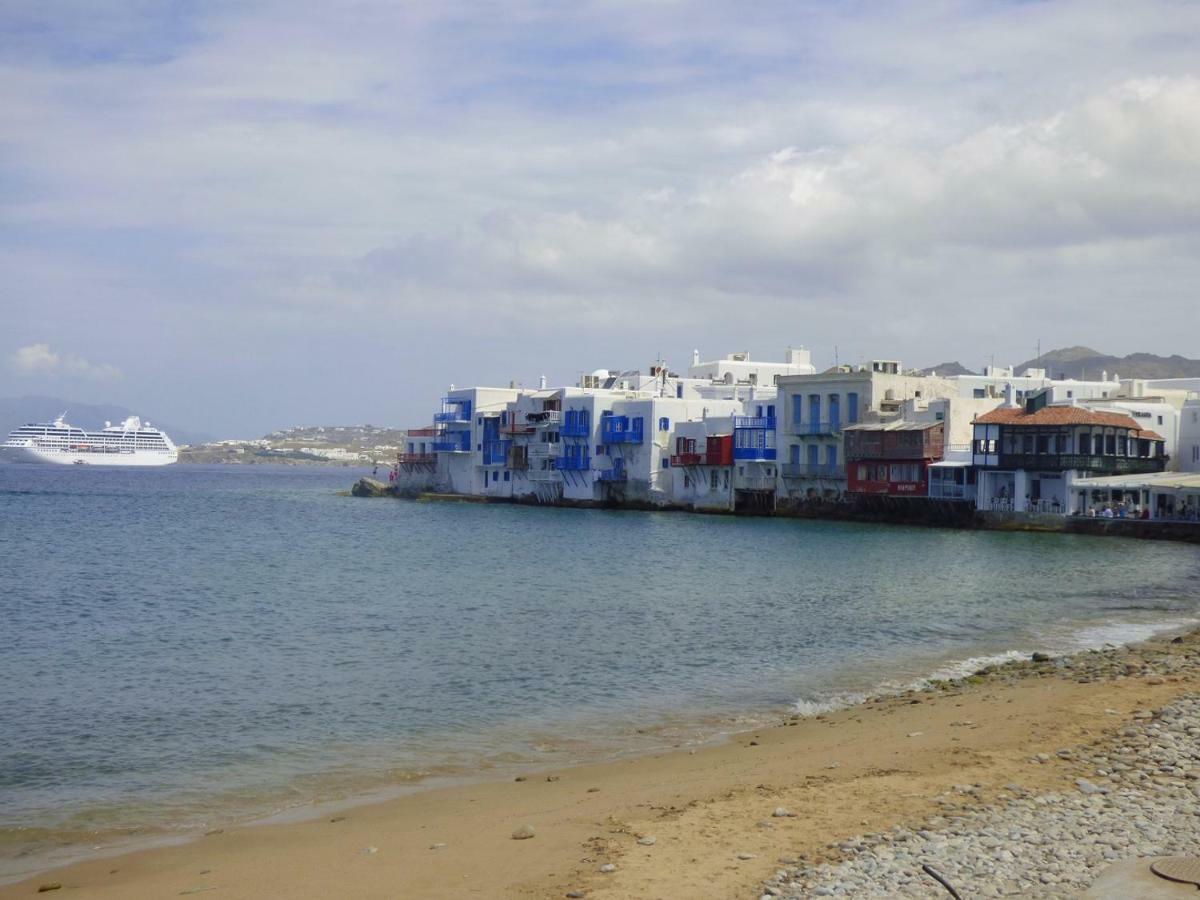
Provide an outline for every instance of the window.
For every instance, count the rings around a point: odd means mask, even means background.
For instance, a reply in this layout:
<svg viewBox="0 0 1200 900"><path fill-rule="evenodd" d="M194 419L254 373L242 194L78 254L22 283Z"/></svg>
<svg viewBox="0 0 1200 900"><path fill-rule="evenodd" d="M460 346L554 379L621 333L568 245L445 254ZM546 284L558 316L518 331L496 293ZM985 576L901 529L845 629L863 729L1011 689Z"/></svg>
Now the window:
<svg viewBox="0 0 1200 900"><path fill-rule="evenodd" d="M1200 445L1192 445L1192 462L1200 462Z"/></svg>
<svg viewBox="0 0 1200 900"><path fill-rule="evenodd" d="M858 422L859 413L858 412L858 394L855 392L850 392L846 394L847 406L847 415L849 423L853 424Z"/></svg>
<svg viewBox="0 0 1200 900"><path fill-rule="evenodd" d="M1163 425L1163 417L1164 416L1161 415L1157 416L1157 424L1159 425Z"/></svg>
<svg viewBox="0 0 1200 900"><path fill-rule="evenodd" d="M718 487L718 473L716 469L713 469L711 473L711 489L715 491Z"/></svg>
<svg viewBox="0 0 1200 900"><path fill-rule="evenodd" d="M760 418L763 417L763 406L759 404L756 408L756 416Z"/></svg>
<svg viewBox="0 0 1200 900"><path fill-rule="evenodd" d="M670 431L670 421L668 417L660 417L659 420L658 427L660 431Z"/></svg>
<svg viewBox="0 0 1200 900"><path fill-rule="evenodd" d="M1073 392L1072 390L1068 390L1066 394L1067 398L1069 399L1073 398Z"/></svg>
<svg viewBox="0 0 1200 900"><path fill-rule="evenodd" d="M503 480L506 482L510 481L510 472L506 470L503 474Z"/></svg>
<svg viewBox="0 0 1200 900"><path fill-rule="evenodd" d="M684 476L684 488L690 488L691 486L690 476L686 474Z"/></svg>
<svg viewBox="0 0 1200 900"><path fill-rule="evenodd" d="M670 465L670 461L669 457L663 457L661 461L661 469L667 469Z"/></svg>
<svg viewBox="0 0 1200 900"><path fill-rule="evenodd" d="M1092 451L1091 433L1084 433L1079 436L1079 451L1081 455L1090 455Z"/></svg>
<svg viewBox="0 0 1200 900"><path fill-rule="evenodd" d="M986 396L986 390L982 388L975 388L973 391L973 397L976 399L984 399Z"/></svg>
<svg viewBox="0 0 1200 900"><path fill-rule="evenodd" d="M797 424L801 423L802 419L803 397L800 395L792 395L792 420L793 424Z"/></svg>
<svg viewBox="0 0 1200 900"><path fill-rule="evenodd" d="M868 480L868 467L865 465L859 465L857 468L857 480L861 482Z"/></svg>
<svg viewBox="0 0 1200 900"><path fill-rule="evenodd" d="M767 417L774 418L776 414L775 406L773 404L767 406Z"/></svg>
<svg viewBox="0 0 1200 900"><path fill-rule="evenodd" d="M604 445L596 445L596 455L599 456L604 455L605 449Z"/></svg>
<svg viewBox="0 0 1200 900"><path fill-rule="evenodd" d="M833 469L837 464L838 451L836 445L830 445L826 447L826 464Z"/></svg>

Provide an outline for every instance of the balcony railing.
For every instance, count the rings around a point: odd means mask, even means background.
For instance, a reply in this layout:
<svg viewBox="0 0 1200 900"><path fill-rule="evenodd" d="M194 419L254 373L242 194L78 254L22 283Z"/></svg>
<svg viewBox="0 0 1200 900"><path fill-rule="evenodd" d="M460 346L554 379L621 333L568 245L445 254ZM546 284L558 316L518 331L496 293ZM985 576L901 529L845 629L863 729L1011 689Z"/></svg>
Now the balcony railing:
<svg viewBox="0 0 1200 900"><path fill-rule="evenodd" d="M777 424L777 419L773 416L733 416L733 428L736 430L743 429L766 430L775 431Z"/></svg>
<svg viewBox="0 0 1200 900"><path fill-rule="evenodd" d="M537 428L557 427L562 421L562 413L558 410L545 410L540 412L526 413L526 423Z"/></svg>
<svg viewBox="0 0 1200 900"><path fill-rule="evenodd" d="M439 430L434 427L421 427L423 428L409 429L406 433L408 437L416 438L433 437L438 436Z"/></svg>
<svg viewBox="0 0 1200 900"><path fill-rule="evenodd" d="M598 480L611 483L627 481L628 477L627 471L623 468L613 468L615 469L602 470L597 473Z"/></svg>
<svg viewBox="0 0 1200 900"><path fill-rule="evenodd" d="M844 423L839 419L824 421L793 423L792 433L800 435L831 435L841 433Z"/></svg>
<svg viewBox="0 0 1200 900"><path fill-rule="evenodd" d="M483 465L492 465L503 464L507 462L507 458L508 450L512 442L509 440L497 440L484 442L482 447Z"/></svg>
<svg viewBox="0 0 1200 900"><path fill-rule="evenodd" d="M607 444L643 444L644 434L641 421L635 418L632 422L627 416L613 416L601 417L601 442Z"/></svg>
<svg viewBox="0 0 1200 900"><path fill-rule="evenodd" d="M768 461L777 459L778 452L777 448L764 446L749 446L739 447L735 445L733 448L733 459L743 461Z"/></svg>
<svg viewBox="0 0 1200 900"><path fill-rule="evenodd" d="M559 430L560 435L564 437L580 437L585 438L591 436L591 429L590 422L584 421L572 420L567 421L560 425Z"/></svg>
<svg viewBox="0 0 1200 900"><path fill-rule="evenodd" d="M589 456L586 455L582 456L561 456L556 458L556 468L561 471L588 471L591 467Z"/></svg>
<svg viewBox="0 0 1200 900"><path fill-rule="evenodd" d="M879 459L919 461L936 459L940 456L940 452L937 448L920 446L906 447L888 447L855 445L850 441L846 448L846 456L849 463L861 460L875 460Z"/></svg>
<svg viewBox="0 0 1200 900"><path fill-rule="evenodd" d="M719 454L715 454L711 457L705 453L693 453L674 454L670 458L670 466L675 467L717 465L728 464L722 462Z"/></svg>
<svg viewBox="0 0 1200 900"><path fill-rule="evenodd" d="M471 409L471 401L466 399L454 398L447 397L442 399L442 411L434 415L434 423L466 423L470 421Z"/></svg>
<svg viewBox="0 0 1200 900"><path fill-rule="evenodd" d="M465 453L470 452L470 433L465 431L460 433L445 435L443 440L432 442L432 449L436 452L444 452Z"/></svg>
<svg viewBox="0 0 1200 900"><path fill-rule="evenodd" d="M931 481L929 488L929 497L933 499L947 499L960 500L966 498L966 486L960 484Z"/></svg>
<svg viewBox="0 0 1200 900"><path fill-rule="evenodd" d="M514 422L500 426L500 433L510 435L528 435L533 434L536 430L534 425L526 423L518 423Z"/></svg>
<svg viewBox="0 0 1200 900"><path fill-rule="evenodd" d="M402 466L436 465L437 457L435 453L400 453L397 457L398 464Z"/></svg>
<svg viewBox="0 0 1200 900"><path fill-rule="evenodd" d="M1069 454L1000 454L996 465L989 468L1047 471L1081 470L1109 474L1142 474L1162 471L1165 465L1165 458L1140 458L1136 457Z"/></svg>
<svg viewBox="0 0 1200 900"><path fill-rule="evenodd" d="M786 463L780 466L782 477L787 478L845 479L845 467L839 464L808 464Z"/></svg>

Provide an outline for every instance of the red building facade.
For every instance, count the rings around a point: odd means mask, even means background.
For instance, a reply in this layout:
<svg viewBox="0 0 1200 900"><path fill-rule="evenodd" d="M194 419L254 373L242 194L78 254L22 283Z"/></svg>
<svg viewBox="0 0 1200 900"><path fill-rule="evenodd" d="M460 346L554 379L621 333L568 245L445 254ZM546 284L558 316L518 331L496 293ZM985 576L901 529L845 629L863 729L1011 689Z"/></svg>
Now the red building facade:
<svg viewBox="0 0 1200 900"><path fill-rule="evenodd" d="M895 421L886 423L849 426L844 430L847 473L847 491L853 493L902 497L924 497L928 495L928 466L942 458L944 450L944 426L942 422L922 423Z"/></svg>

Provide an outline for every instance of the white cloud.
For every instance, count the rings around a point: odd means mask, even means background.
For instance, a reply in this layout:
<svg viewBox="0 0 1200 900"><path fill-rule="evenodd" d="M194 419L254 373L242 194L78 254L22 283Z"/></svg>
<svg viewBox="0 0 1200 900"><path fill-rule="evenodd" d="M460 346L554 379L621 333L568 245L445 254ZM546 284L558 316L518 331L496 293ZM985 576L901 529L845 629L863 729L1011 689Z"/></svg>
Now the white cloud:
<svg viewBox="0 0 1200 900"><path fill-rule="evenodd" d="M18 348L9 356L9 369L17 375L28 377L50 377L79 378L98 381L118 380L123 376L120 370L110 364L95 364L77 356L55 352L46 343L38 343Z"/></svg>

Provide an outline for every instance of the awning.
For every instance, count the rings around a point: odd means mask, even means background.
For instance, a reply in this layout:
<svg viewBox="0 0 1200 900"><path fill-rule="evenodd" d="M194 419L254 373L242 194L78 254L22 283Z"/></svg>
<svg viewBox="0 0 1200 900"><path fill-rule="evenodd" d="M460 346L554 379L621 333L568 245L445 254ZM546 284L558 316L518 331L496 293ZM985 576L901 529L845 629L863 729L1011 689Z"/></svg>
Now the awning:
<svg viewBox="0 0 1200 900"><path fill-rule="evenodd" d="M1076 479L1072 484L1078 488L1121 490L1155 489L1178 490L1200 490L1200 473L1161 472L1136 475L1130 475L1095 477Z"/></svg>

